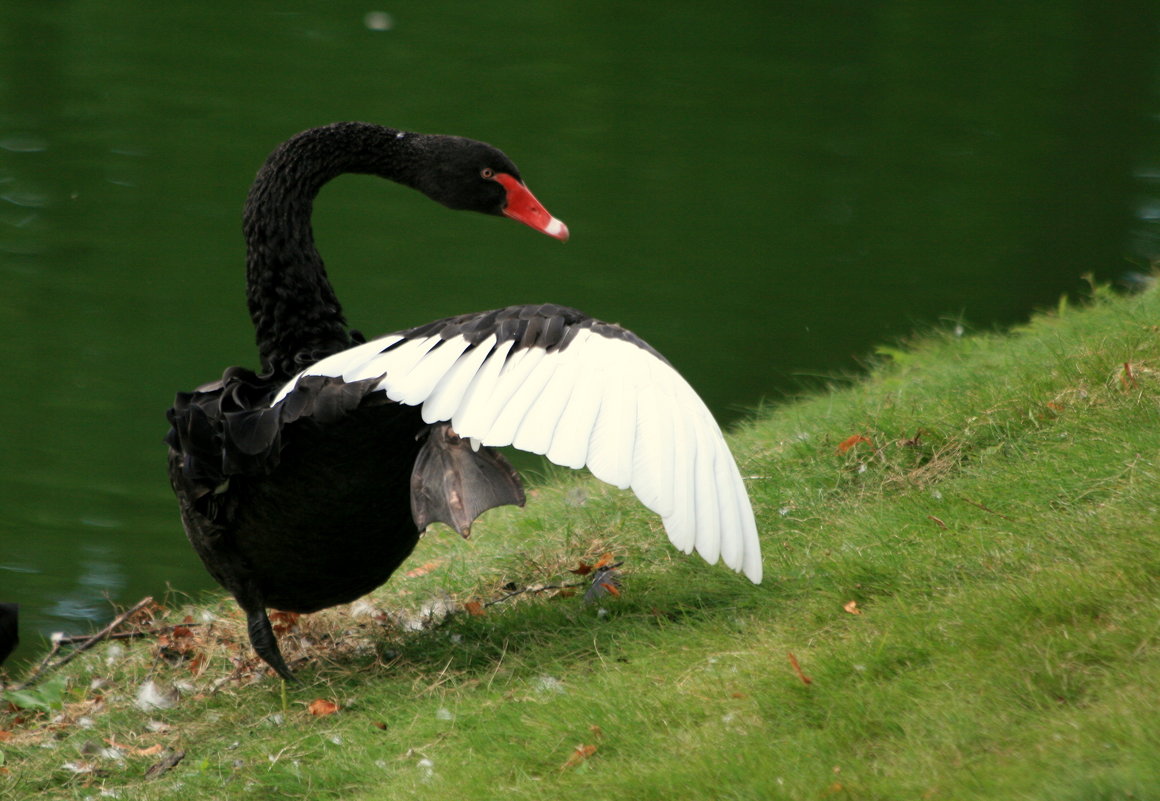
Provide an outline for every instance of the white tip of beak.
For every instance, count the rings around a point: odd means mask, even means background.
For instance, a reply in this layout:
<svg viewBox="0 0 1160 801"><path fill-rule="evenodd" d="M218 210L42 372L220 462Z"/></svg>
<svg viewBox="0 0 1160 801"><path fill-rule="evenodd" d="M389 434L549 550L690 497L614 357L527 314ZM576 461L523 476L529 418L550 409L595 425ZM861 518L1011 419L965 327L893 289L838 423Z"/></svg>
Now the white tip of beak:
<svg viewBox="0 0 1160 801"><path fill-rule="evenodd" d="M553 217L544 228L544 232L548 235L563 241L567 241L569 237L569 231L565 223L558 219Z"/></svg>

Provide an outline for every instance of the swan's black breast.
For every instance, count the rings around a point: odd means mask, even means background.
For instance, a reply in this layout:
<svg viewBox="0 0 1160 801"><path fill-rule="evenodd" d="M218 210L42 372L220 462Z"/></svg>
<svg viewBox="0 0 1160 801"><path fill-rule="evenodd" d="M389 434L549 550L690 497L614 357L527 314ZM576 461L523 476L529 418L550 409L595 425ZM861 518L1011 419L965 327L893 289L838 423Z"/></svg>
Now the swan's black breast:
<svg viewBox="0 0 1160 801"><path fill-rule="evenodd" d="M234 594L247 611L265 606L305 613L354 600L383 583L413 549L419 536L411 514L409 480L425 428L418 409L391 403L380 393L368 394L369 382L346 383L320 378L301 386L287 401L272 408L267 404L279 381L263 387L261 378L235 368L222 381L194 393L182 393L170 413L170 474L190 541L215 579Z"/></svg>

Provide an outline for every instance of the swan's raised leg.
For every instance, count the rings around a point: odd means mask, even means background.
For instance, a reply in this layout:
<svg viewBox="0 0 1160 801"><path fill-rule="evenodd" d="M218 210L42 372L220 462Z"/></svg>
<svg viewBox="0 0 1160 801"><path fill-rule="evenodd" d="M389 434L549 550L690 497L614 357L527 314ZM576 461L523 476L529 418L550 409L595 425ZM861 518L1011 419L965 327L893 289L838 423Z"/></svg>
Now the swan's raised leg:
<svg viewBox="0 0 1160 801"><path fill-rule="evenodd" d="M459 437L446 422L430 426L413 469L411 479L411 501L413 521L420 532L433 522L444 522L464 537L469 536L472 522L486 510L503 505L525 506L525 496L518 474L500 453L487 447L473 448L469 441Z"/></svg>

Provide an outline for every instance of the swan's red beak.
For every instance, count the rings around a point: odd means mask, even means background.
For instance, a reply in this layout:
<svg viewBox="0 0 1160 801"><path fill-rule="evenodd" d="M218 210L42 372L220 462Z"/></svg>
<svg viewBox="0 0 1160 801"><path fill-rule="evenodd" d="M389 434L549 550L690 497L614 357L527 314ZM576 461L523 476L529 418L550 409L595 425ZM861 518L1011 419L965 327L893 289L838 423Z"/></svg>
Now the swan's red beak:
<svg viewBox="0 0 1160 801"><path fill-rule="evenodd" d="M523 223L539 231L562 241L567 241L569 234L567 226L560 220L552 216L522 183L507 173L497 173L494 179L505 188L507 199L503 214L512 219Z"/></svg>

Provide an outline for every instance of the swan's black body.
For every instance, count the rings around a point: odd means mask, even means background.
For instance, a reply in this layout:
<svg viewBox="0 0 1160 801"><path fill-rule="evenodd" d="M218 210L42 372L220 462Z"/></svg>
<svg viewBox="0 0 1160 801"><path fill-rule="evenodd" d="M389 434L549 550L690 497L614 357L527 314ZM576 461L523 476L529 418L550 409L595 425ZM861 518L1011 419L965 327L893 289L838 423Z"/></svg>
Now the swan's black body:
<svg viewBox="0 0 1160 801"><path fill-rule="evenodd" d="M525 502L517 474L491 446L511 445L573 468L587 466L597 478L633 492L662 518L670 540L688 554L692 549L761 581L761 565L756 526L742 477L709 410L667 361L634 334L560 305L518 306L441 320L367 342L349 331L314 244L310 220L313 199L324 183L344 172L370 173L414 188L449 207L507 216L563 241L569 232L531 196L508 157L488 145L456 137L419 135L360 123L342 123L300 133L274 151L255 179L244 210L248 298L263 372L230 367L219 381L178 396L169 414L169 469L188 537L209 571L242 605L256 652L284 678L293 678L271 632L266 607L305 613L354 600L385 581L413 549L423 528L441 520L466 536L475 517L491 507Z"/></svg>
<svg viewBox="0 0 1160 801"><path fill-rule="evenodd" d="M170 475L189 540L213 577L234 595L248 617L251 640L260 656L286 678L292 677L276 645L265 608L309 612L354 600L383 583L414 548L420 535L412 510L412 473L423 444L436 439L416 408L389 402L381 393L371 395L372 383L312 378L276 409L270 406L274 393L302 368L361 341L350 333L313 241L310 219L313 199L326 182L344 172L373 174L420 190L449 207L502 215L505 207L505 189L480 173L520 175L506 155L488 145L460 138L414 134L362 123L342 123L301 133L274 150L256 178L245 208L248 302L264 371L260 374L231 367L218 382L178 396L169 414ZM469 461L481 463L486 478L467 485L465 495L496 495L499 503L524 503L517 476L496 453L482 449L478 455L462 445ZM526 331L530 318L507 322ZM435 511L425 519L450 521ZM468 316L447 322L469 325ZM446 427L433 427L446 440Z"/></svg>

